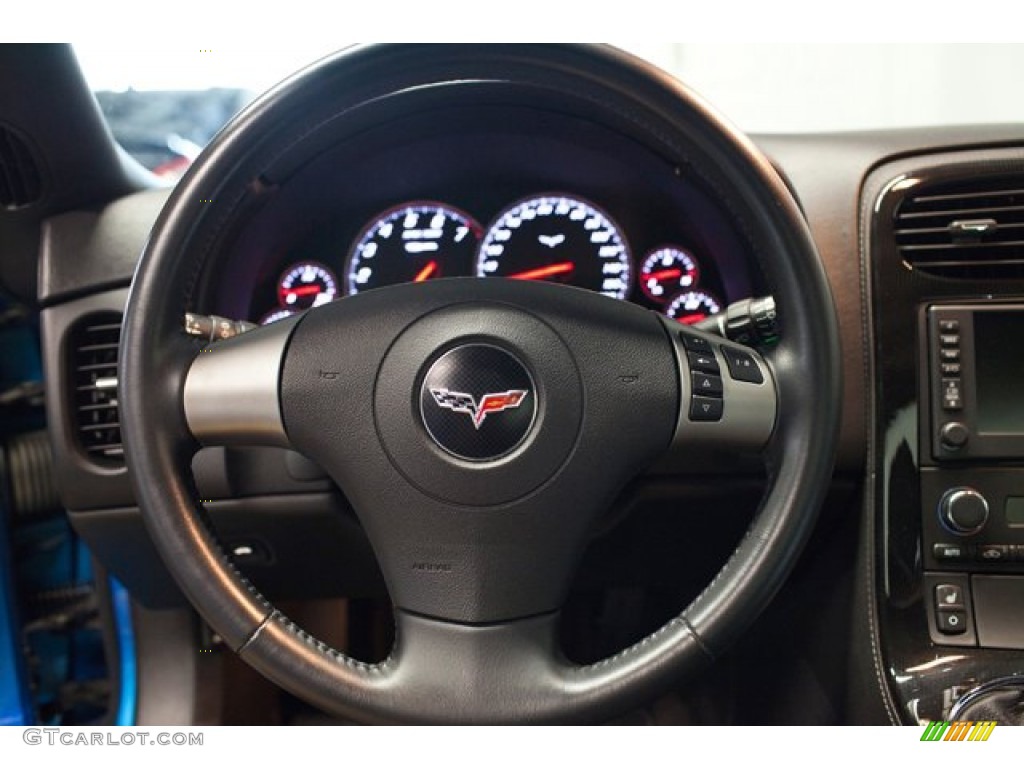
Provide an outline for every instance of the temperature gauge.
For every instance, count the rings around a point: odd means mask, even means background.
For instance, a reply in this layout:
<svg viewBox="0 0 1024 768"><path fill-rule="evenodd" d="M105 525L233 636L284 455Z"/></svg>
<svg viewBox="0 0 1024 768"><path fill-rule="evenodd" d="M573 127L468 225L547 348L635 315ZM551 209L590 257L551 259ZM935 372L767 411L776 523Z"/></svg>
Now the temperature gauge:
<svg viewBox="0 0 1024 768"><path fill-rule="evenodd" d="M329 303L337 297L337 285L335 276L327 267L316 262L303 262L291 266L281 277L278 283L278 299L281 307L290 310L300 310Z"/></svg>
<svg viewBox="0 0 1024 768"><path fill-rule="evenodd" d="M667 316L685 324L691 325L721 311L721 305L718 299L706 291L690 291L676 296L668 305L664 311Z"/></svg>
<svg viewBox="0 0 1024 768"><path fill-rule="evenodd" d="M686 251L674 246L664 246L654 250L647 255L642 263L640 271L640 280L643 291L652 300L658 303L662 303L681 290L687 290L696 285L699 277L699 271L696 260Z"/></svg>

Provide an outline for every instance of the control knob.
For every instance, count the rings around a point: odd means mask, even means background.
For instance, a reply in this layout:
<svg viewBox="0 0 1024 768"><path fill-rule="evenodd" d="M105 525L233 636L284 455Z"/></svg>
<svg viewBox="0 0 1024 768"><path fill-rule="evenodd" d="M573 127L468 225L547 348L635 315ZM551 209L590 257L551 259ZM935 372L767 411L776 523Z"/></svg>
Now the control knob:
<svg viewBox="0 0 1024 768"><path fill-rule="evenodd" d="M975 534L983 528L987 521L989 513L988 503L983 495L971 487L956 487L947 490L940 500L938 508L939 516L942 523L952 533L965 536Z"/></svg>
<svg viewBox="0 0 1024 768"><path fill-rule="evenodd" d="M968 441L969 437L969 430L967 426L961 422L953 421L943 425L940 431L940 440L944 448L951 451L958 450L964 447Z"/></svg>

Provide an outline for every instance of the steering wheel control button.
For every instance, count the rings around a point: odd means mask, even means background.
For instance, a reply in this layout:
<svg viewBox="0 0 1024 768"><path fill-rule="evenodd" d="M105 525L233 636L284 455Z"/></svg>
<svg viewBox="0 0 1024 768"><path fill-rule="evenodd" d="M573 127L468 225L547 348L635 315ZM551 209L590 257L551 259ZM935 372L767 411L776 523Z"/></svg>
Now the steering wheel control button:
<svg viewBox="0 0 1024 768"><path fill-rule="evenodd" d="M988 503L984 496L974 489L966 487L959 487L948 489L939 502L938 509L940 520L945 528L956 535L967 536L975 534L982 530L988 520L989 512Z"/></svg>
<svg viewBox="0 0 1024 768"><path fill-rule="evenodd" d="M437 446L455 457L471 461L493 461L509 454L524 441L534 422L537 408L536 387L526 367L512 354L496 346L476 343L460 346L446 352L432 364L422 382L420 396L420 411L424 427Z"/></svg>
<svg viewBox="0 0 1024 768"><path fill-rule="evenodd" d="M938 611L936 616L937 628L942 634L955 635L964 634L967 630L967 615L965 610L953 610L951 611Z"/></svg>
<svg viewBox="0 0 1024 768"><path fill-rule="evenodd" d="M951 584L940 584L935 587L935 604L937 609L942 610L965 609L965 601L963 592L959 585Z"/></svg>
<svg viewBox="0 0 1024 768"><path fill-rule="evenodd" d="M723 393L722 379L718 376L712 374L700 372L692 372L691 379L692 390L695 395L703 395L721 398Z"/></svg>
<svg viewBox="0 0 1024 768"><path fill-rule="evenodd" d="M691 421L702 422L713 422L721 420L723 413L723 400L719 398L707 397L697 395L693 395L691 399L689 415Z"/></svg>
<svg viewBox="0 0 1024 768"><path fill-rule="evenodd" d="M710 356L714 356L710 342L704 338L680 331L679 336L683 343L685 348L690 351Z"/></svg>
<svg viewBox="0 0 1024 768"><path fill-rule="evenodd" d="M761 371L750 354L738 349L722 346L721 350L732 378L736 380L761 385L764 381Z"/></svg>
<svg viewBox="0 0 1024 768"><path fill-rule="evenodd" d="M714 355L688 351L687 355L691 369L695 371L720 375L720 367Z"/></svg>

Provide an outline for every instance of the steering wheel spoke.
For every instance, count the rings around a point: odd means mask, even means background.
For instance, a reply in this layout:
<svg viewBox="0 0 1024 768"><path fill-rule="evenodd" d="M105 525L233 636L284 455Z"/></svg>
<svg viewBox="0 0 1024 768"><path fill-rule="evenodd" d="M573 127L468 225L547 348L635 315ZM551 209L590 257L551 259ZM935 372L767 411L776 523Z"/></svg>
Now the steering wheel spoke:
<svg viewBox="0 0 1024 768"><path fill-rule="evenodd" d="M276 323L203 347L188 368L182 392L183 407L189 430L202 445L262 445L286 447L290 445L284 426L280 405L280 376L288 343L299 317L290 317Z"/></svg>

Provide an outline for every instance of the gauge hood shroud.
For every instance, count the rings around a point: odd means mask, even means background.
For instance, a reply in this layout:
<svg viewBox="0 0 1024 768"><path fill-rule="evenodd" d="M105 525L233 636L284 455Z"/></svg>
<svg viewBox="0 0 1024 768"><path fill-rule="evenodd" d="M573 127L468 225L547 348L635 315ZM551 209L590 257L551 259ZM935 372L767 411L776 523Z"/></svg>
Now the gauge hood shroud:
<svg viewBox="0 0 1024 768"><path fill-rule="evenodd" d="M831 472L838 422L839 388L838 341L833 307L818 257L794 200L766 159L688 90L639 61L604 47L474 46L368 46L325 59L257 101L217 138L181 182L160 217L136 276L122 340L124 437L136 491L156 544L189 598L231 647L274 680L326 709L361 719L431 721L579 721L605 718L665 688L717 655L765 606L788 573L811 528ZM399 611L396 649L389 661L372 667L349 659L309 637L272 607L232 568L196 512L200 505L182 472L194 447L179 406L184 369L194 351L178 331L184 310L192 308L196 285L235 220L292 171L347 134L426 105L465 96L497 98L507 90L598 119L644 142L707 185L748 233L781 310L783 340L771 359L780 401L779 421L767 456L772 485L750 530L712 584L681 614L651 636L600 664L575 668L557 659L553 621L547 616L496 625L448 625Z"/></svg>

